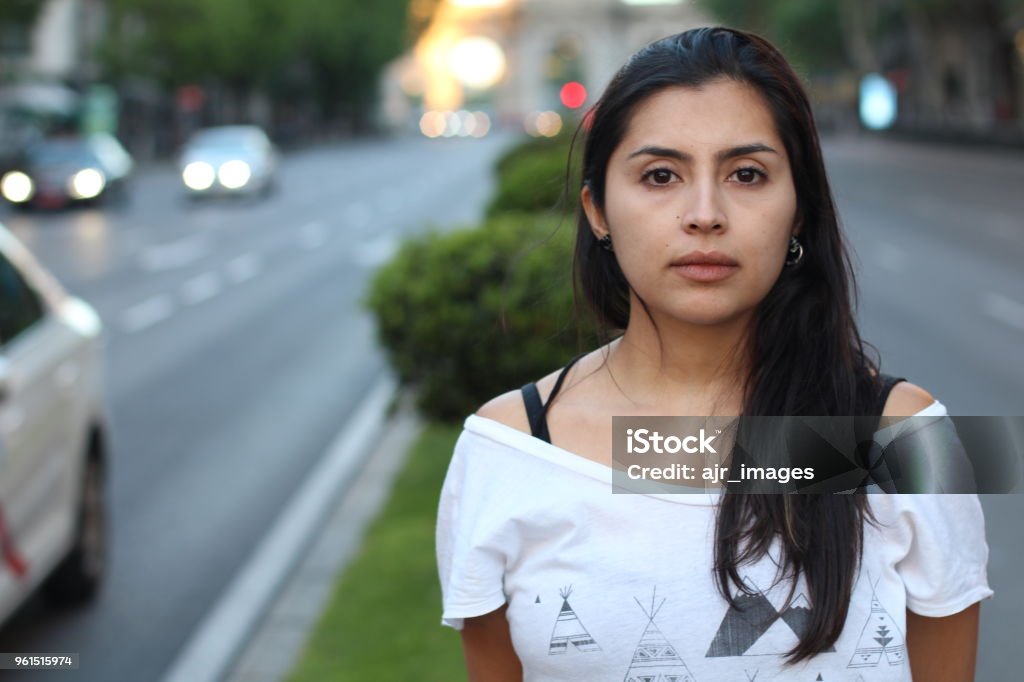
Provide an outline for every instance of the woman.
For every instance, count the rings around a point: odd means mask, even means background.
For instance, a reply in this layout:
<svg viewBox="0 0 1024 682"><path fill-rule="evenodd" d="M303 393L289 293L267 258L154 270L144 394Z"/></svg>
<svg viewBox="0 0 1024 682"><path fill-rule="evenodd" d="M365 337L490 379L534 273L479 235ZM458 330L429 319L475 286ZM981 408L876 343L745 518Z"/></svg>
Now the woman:
<svg viewBox="0 0 1024 682"><path fill-rule="evenodd" d="M910 680L973 680L980 600L989 597L983 520L977 496L656 494L611 495L611 417L617 415L945 415L945 407L922 388L904 381L884 382L859 336L851 307L852 276L808 103L797 78L778 51L758 36L723 28L700 28L658 41L633 56L615 77L592 112L585 143L575 266L583 294L605 327L625 333L538 382L495 398L467 419L442 490L437 535L445 624L460 630L471 681L556 680L671 682L719 680Z"/></svg>

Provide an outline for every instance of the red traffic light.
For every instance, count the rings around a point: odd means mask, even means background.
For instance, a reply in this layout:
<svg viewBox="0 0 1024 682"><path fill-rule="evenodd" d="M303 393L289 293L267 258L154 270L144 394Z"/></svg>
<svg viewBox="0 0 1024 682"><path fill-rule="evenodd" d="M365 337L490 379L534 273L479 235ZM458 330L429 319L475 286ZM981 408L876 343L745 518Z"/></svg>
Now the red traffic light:
<svg viewBox="0 0 1024 682"><path fill-rule="evenodd" d="M562 86L560 93L560 99L563 105L570 109L574 109L578 108L584 104L587 98L587 92L585 87L581 84L577 82L568 82Z"/></svg>

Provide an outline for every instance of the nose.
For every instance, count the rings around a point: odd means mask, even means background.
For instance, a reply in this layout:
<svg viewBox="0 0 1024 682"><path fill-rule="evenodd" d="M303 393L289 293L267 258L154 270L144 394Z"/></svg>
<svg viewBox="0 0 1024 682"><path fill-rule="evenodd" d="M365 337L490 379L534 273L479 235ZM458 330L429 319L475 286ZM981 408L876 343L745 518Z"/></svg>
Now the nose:
<svg viewBox="0 0 1024 682"><path fill-rule="evenodd" d="M692 192L688 194L688 202L684 213L681 217L685 230L695 232L721 232L725 230L727 223L726 217L722 207L718 189L714 181L697 182L693 187Z"/></svg>

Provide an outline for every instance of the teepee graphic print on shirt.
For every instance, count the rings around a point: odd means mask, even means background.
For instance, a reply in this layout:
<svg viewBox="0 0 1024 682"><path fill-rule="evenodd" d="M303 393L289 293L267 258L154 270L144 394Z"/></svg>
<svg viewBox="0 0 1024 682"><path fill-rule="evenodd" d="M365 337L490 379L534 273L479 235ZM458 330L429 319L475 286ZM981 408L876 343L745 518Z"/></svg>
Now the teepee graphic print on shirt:
<svg viewBox="0 0 1024 682"><path fill-rule="evenodd" d="M625 675L624 682L695 682L695 679L675 648L665 637L654 623L654 619L664 602L665 598L655 609L654 605L655 596L653 593L650 612L634 597L641 609L647 617L647 624L637 646L630 666Z"/></svg>
<svg viewBox="0 0 1024 682"><path fill-rule="evenodd" d="M874 667L880 665L883 653L889 665L896 666L904 663L906 651L903 636L888 612L882 607L875 591L876 586L872 585L871 612L858 639L856 649L847 667L851 668Z"/></svg>
<svg viewBox="0 0 1024 682"><path fill-rule="evenodd" d="M572 591L572 586L558 592L564 601L556 620L549 646L549 655L556 655L565 654L570 643L579 651L586 652L601 650L567 601Z"/></svg>
<svg viewBox="0 0 1024 682"><path fill-rule="evenodd" d="M740 592L735 599L738 607L730 607L726 613L707 652L706 657L718 657L766 655L779 656L792 649L807 630L810 620L810 604L802 593L786 608L780 613L748 576L743 581L746 589L754 594ZM833 646L824 651L835 651Z"/></svg>

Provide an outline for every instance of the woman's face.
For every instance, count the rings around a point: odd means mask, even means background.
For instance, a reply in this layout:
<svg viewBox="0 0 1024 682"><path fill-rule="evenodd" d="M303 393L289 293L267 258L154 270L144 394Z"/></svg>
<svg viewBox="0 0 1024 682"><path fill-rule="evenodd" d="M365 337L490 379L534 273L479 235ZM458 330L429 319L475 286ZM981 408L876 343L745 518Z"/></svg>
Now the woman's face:
<svg viewBox="0 0 1024 682"><path fill-rule="evenodd" d="M751 313L773 286L784 266L789 240L796 232L796 193L786 152L767 106L753 87L727 79L696 88L674 87L660 91L635 108L625 136L608 161L603 212L595 207L588 188L583 189L583 205L597 238L609 232L618 264L637 294L655 311L692 324L720 324ZM718 256L730 265L707 265Z"/></svg>

